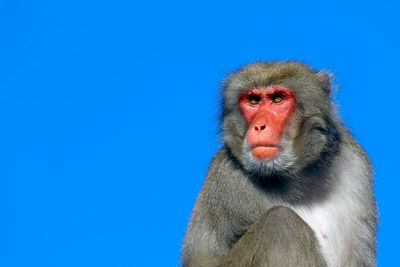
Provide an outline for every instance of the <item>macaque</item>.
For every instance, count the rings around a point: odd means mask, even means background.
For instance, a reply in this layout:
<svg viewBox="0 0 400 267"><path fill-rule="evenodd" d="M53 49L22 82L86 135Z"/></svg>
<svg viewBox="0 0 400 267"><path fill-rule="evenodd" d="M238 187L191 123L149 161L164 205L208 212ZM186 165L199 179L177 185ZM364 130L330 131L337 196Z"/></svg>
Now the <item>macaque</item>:
<svg viewBox="0 0 400 267"><path fill-rule="evenodd" d="M208 266L271 266L275 267L298 266L376 266L376 237L377 211L373 188L373 170L367 154L340 121L330 94L330 75L325 71L316 71L302 63L294 61L283 62L277 61L251 64L230 75L223 86L222 121L223 145L214 158L192 213L183 245L181 260L183 267Z"/></svg>

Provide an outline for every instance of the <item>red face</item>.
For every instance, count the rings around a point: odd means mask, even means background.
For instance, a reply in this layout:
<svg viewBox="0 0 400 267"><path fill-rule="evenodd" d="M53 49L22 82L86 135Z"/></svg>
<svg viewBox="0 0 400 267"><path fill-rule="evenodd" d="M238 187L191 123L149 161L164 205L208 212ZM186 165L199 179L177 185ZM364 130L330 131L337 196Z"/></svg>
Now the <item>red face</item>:
<svg viewBox="0 0 400 267"><path fill-rule="evenodd" d="M260 159L264 159L273 158L277 156L280 150L280 144L281 136L283 132L285 124L295 110L296 106L295 96L288 87L281 85L270 85L272 86L250 89L242 93L239 101L240 105L240 109L249 126L246 136L246 139L251 148L251 151L254 156Z"/></svg>

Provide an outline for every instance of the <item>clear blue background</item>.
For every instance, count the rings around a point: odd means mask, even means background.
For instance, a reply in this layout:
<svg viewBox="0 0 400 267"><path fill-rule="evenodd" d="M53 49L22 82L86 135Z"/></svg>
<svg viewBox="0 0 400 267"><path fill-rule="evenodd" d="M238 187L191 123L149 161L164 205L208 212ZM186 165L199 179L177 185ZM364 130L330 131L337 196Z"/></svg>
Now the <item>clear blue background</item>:
<svg viewBox="0 0 400 267"><path fill-rule="evenodd" d="M375 166L376 176L375 188L380 212L378 247L378 266L393 266L398 253L400 235L399 218L399 89L399 7L395 1L295 1L291 2L269 1L142 1L0 1L0 163L0 266L176 266L179 260L180 248L192 207L200 189L211 158L221 145L217 134L218 94L220 83L229 72L254 60L299 59L319 69L328 68L337 75L336 83L341 87L335 96L343 119L369 154Z"/></svg>

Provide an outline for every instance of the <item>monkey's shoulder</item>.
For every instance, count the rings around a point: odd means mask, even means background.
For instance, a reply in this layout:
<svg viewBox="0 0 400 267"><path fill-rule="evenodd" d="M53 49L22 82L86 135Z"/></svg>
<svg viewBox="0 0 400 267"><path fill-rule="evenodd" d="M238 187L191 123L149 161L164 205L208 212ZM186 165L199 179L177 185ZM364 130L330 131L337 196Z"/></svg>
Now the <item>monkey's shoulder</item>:
<svg viewBox="0 0 400 267"><path fill-rule="evenodd" d="M363 147L355 138L349 129L345 126L341 124L340 128L342 139L340 150L341 152L338 158L340 162L347 162L347 165L351 165L351 168L355 169L355 171L361 171L364 176L368 176L372 181L373 177L373 166L371 161L367 153Z"/></svg>
<svg viewBox="0 0 400 267"><path fill-rule="evenodd" d="M208 206L213 211L215 216L226 216L235 221L234 218L240 221L243 218L252 222L263 212L269 208L267 196L260 191L250 180L240 164L231 154L228 147L223 146L215 155L211 163L201 191L196 206Z"/></svg>
<svg viewBox="0 0 400 267"><path fill-rule="evenodd" d="M232 178L239 176L244 176L243 169L241 165L231 153L228 147L224 144L215 155L210 164L206 179L206 182L223 182L225 179L225 177L230 177L235 176Z"/></svg>

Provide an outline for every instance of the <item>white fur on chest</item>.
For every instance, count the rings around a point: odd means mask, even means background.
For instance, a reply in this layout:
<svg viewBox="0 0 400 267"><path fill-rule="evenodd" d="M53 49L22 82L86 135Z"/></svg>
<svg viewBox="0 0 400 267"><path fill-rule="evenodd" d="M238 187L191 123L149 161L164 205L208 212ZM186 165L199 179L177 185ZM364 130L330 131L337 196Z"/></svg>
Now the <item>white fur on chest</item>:
<svg viewBox="0 0 400 267"><path fill-rule="evenodd" d="M336 187L325 201L304 206L294 206L290 207L313 229L318 240L324 257L329 267L354 266L353 251L354 237L359 229L357 224L359 219L357 216L364 208L358 197L361 193L356 190L363 190L363 181L361 173L363 166L358 157L346 149L342 149L342 160L336 163Z"/></svg>
<svg viewBox="0 0 400 267"><path fill-rule="evenodd" d="M346 219L351 216L346 216L347 212L346 208L337 208L341 205L332 201L326 203L315 205L311 207L307 207L295 208L295 210L299 215L313 230L318 240L323 254L329 266L345 266L350 260L350 249L351 249L349 240L345 239L350 237L348 232L351 227Z"/></svg>

